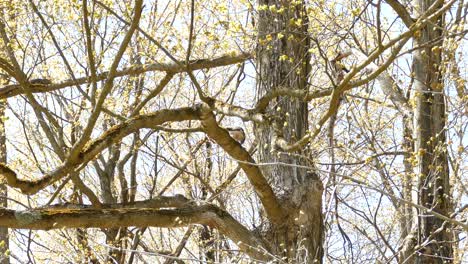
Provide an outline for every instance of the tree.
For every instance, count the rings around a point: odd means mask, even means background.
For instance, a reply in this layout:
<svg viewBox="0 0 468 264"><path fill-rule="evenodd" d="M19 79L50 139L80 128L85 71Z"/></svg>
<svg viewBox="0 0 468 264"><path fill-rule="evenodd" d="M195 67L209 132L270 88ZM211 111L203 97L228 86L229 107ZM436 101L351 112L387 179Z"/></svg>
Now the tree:
<svg viewBox="0 0 468 264"><path fill-rule="evenodd" d="M259 162L277 164L272 166L266 167L262 170L268 177L282 207L282 215L278 216L270 215L271 225L268 229L268 241L274 241L273 250L276 254L296 263L310 263L314 261L320 262L323 255L322 243L323 239L322 207L322 195L323 187L317 174L312 169L314 164L310 156L311 152L305 148L294 152L294 156L287 155L289 151L281 149L280 141L284 145L302 138L308 133L308 109L307 102L297 98L285 97L274 98L268 103L256 108L262 113L269 115L271 121L256 126L259 148ZM291 4L280 1L259 1L257 63L257 93L259 98L282 88L286 91L294 91L307 92L307 79L310 72L310 57L308 51L311 45L308 33L308 18L305 3L301 1Z"/></svg>
<svg viewBox="0 0 468 264"><path fill-rule="evenodd" d="M6 133L5 122L7 118L5 114L6 104L6 100L2 99L0 102L0 163L7 163ZM0 229L0 253L1 251L0 262L3 264L9 264L9 247L8 228L4 227ZM2 184L0 186L0 206L4 208L8 208L8 199L7 201L8 194L8 190L6 185ZM12 10L1 5L0 10L2 18L6 17L10 17L14 16L15 10ZM2 77L0 82L4 85L8 84L8 75L4 73ZM3 58L6 55L2 54Z"/></svg>
<svg viewBox="0 0 468 264"><path fill-rule="evenodd" d="M419 198L418 203L444 215L449 215L454 211L451 207L448 160L446 146L446 138L444 129L447 123L443 90L444 85L442 79L443 73L442 54L443 38L444 16L435 17L431 22L440 27L436 29L432 26L428 25L421 29L421 35L415 38L415 46L427 46L423 49L419 49L415 52L414 59L415 96L416 105L414 114L415 118L415 150L419 155L417 170L419 178ZM454 241L453 234L447 227L448 223L438 218L420 213L418 221L419 225L418 244L428 246L422 247L419 258L421 263L443 263L445 259L450 259L453 255L451 241ZM443 5L434 1L419 1L420 13L428 12L432 6L437 12ZM430 45L425 43L437 43Z"/></svg>
<svg viewBox="0 0 468 264"><path fill-rule="evenodd" d="M6 148L5 125L4 121L5 119L5 103L3 99L0 103L0 146L1 153L0 156L0 161L4 163L6 162ZM2 228L0 231L0 241L3 241L2 246L3 246L2 255L2 263L9 263L6 250L8 250L8 228ZM2 204L1 202L2 207L7 208L8 203L6 198L7 196L7 187L4 185L1 186Z"/></svg>
<svg viewBox="0 0 468 264"><path fill-rule="evenodd" d="M1 68L0 107L0 176L8 190L8 201L0 210L0 238L15 260L34 262L56 261L104 263L173 262L374 263L455 263L464 261L466 246L462 232L466 232L466 135L467 125L464 46L466 11L465 1L333 1L205 1L30 1L24 2L2 1L2 10L11 10L0 19ZM245 143L235 132L240 125L245 136Z"/></svg>

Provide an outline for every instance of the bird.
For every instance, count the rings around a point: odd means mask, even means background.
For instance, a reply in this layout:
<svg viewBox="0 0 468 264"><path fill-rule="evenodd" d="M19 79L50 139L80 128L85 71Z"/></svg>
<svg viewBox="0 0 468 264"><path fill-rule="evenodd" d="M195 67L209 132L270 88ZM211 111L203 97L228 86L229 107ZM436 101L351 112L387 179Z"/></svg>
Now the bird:
<svg viewBox="0 0 468 264"><path fill-rule="evenodd" d="M348 73L349 71L342 63L341 61L345 58L351 55L352 53L348 51L349 52L338 52L338 53L335 58L330 61L332 73L335 79L335 83L340 83L344 76L344 72Z"/></svg>
<svg viewBox="0 0 468 264"><path fill-rule="evenodd" d="M39 79L34 79L30 80L30 83L33 85L49 85L53 83L49 80L47 79L37 78Z"/></svg>
<svg viewBox="0 0 468 264"><path fill-rule="evenodd" d="M246 138L246 136L243 128L239 127L227 127L226 129L229 133L231 137L237 141L238 143L243 144Z"/></svg>

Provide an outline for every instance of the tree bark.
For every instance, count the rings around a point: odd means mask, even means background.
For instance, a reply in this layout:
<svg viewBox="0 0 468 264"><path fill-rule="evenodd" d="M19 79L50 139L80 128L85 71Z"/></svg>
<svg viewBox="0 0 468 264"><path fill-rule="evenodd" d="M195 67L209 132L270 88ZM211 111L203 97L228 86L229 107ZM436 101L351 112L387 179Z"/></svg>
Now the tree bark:
<svg viewBox="0 0 468 264"><path fill-rule="evenodd" d="M414 56L414 96L416 104L414 113L414 128L415 152L418 157L417 173L419 181L418 186L419 192L418 203L438 213L449 216L452 211L450 197L449 174L445 131L446 119L441 51L444 21L444 16L437 18L422 29L415 37L414 45L424 47L415 51ZM453 236L449 229L449 225L442 220L419 211L418 224L418 244L419 248L416 263L453 263L453 251L452 244L454 240ZM431 0L417 0L416 3L421 14L437 1Z"/></svg>
<svg viewBox="0 0 468 264"><path fill-rule="evenodd" d="M323 251L322 245L323 233L321 203L323 187L317 175L312 171L301 168L294 165L313 166L308 160L306 149L294 154L300 155L286 155L277 151L275 144L277 137L281 137L290 142L300 139L308 132L308 114L307 103L299 99L292 99L288 97L277 97L271 101L265 112L272 117L272 126L258 125L255 130L259 145L259 162L277 162L286 163L291 166L277 165L262 167L263 173L268 179L280 200L286 215L285 220L278 223L271 221L269 225L266 240L271 242L274 253L292 263L317 263L322 261ZM306 90L307 76L310 70L308 51L310 42L307 29L308 25L304 2L294 4L284 1L259 0L257 63L257 93L258 99L277 88L282 87L293 90Z"/></svg>

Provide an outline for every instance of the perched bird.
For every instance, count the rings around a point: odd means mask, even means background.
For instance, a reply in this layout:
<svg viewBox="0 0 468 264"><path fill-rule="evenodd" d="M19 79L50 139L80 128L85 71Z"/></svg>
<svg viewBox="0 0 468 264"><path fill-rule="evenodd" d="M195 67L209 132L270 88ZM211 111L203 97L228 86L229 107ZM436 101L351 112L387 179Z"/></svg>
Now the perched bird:
<svg viewBox="0 0 468 264"><path fill-rule="evenodd" d="M49 85L53 83L49 80L47 79L37 78L39 79L34 79L30 80L30 83L33 85Z"/></svg>
<svg viewBox="0 0 468 264"><path fill-rule="evenodd" d="M228 127L227 126L226 131L227 129L231 137L241 144L243 144L246 138L245 132L244 132L243 128L239 127Z"/></svg>
<svg viewBox="0 0 468 264"><path fill-rule="evenodd" d="M340 61L345 58L353 54L352 53L351 51L346 51L348 52L338 52L336 56L333 60L334 61Z"/></svg>
<svg viewBox="0 0 468 264"><path fill-rule="evenodd" d="M341 82L344 76L344 72L348 73L349 71L342 63L341 61L352 54L351 52L338 52L338 53L335 58L330 61L330 66L335 83L337 84Z"/></svg>

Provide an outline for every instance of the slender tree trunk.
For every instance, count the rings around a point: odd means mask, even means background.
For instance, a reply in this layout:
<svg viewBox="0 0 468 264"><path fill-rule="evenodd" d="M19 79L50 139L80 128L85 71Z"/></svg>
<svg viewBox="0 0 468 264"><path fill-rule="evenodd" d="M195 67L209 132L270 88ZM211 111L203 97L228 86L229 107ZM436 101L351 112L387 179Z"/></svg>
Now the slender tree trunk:
<svg viewBox="0 0 468 264"><path fill-rule="evenodd" d="M107 204L111 204L116 203L116 199L113 193L112 188L118 161L120 156L120 146L118 145L109 148L109 155L108 159L103 162L102 166L95 162L95 167L99 177L101 192L101 200ZM106 238L106 243L110 246L109 251L108 261L114 263L123 263L125 257L123 249L122 238L125 232L125 228L110 228L105 230ZM109 124L110 127L114 124Z"/></svg>
<svg viewBox="0 0 468 264"><path fill-rule="evenodd" d="M124 263L124 247L121 239L125 232L125 228L110 228L105 231L106 237L106 243L113 248L109 248L109 261L113 263ZM101 185L102 199L104 203L112 204L116 202L116 200L112 192L112 182L114 177L116 164L115 163L118 157L115 159L111 159L106 162L104 166L104 170L99 173L99 176Z"/></svg>
<svg viewBox="0 0 468 264"><path fill-rule="evenodd" d="M216 261L215 256L215 240L213 232L211 228L207 225L203 225L200 232L201 246L201 250L202 250L207 263L213 263ZM206 158L205 160L206 168L203 174L204 180L209 183L209 180L212 176L212 168L213 162L211 157L212 155L212 147L211 143L208 139L205 144L206 148ZM201 198L202 200L206 200L208 196L208 192L207 187L201 184L202 197Z"/></svg>
<svg viewBox="0 0 468 264"><path fill-rule="evenodd" d="M449 216L452 211L450 197L449 175L445 132L446 116L444 96L441 52L444 18L440 17L423 28L419 37L415 37L415 45L425 47L416 51L414 55L415 92L414 96L416 104L414 123L415 150L418 157L418 163L417 167L419 195L418 202L422 205L444 215ZM453 256L452 244L454 239L447 223L420 210L419 215L418 245L422 246L417 255L417 263L451 263ZM417 4L422 15L435 1L431 0L416 0Z"/></svg>
<svg viewBox="0 0 468 264"><path fill-rule="evenodd" d="M287 212L287 217L283 223L279 224L271 223L266 240L271 242L274 253L292 263L318 263L322 261L323 250L322 246L323 234L321 203L323 187L317 175L312 171L296 167L294 165L312 166L308 159L306 150L290 155L278 152L274 143L277 135L282 137L289 141L294 141L304 136L308 129L308 114L307 103L294 99L280 97L270 103L270 107L266 111L272 115L273 126L257 126L256 133L259 144L259 162L283 162L292 166L276 165L261 168L268 178ZM309 46L309 39L307 30L308 20L305 11L304 3L292 4L288 1L277 1L259 0L259 6L276 7L274 8L260 8L258 22L257 77L258 93L259 97L267 92L280 86L295 89L306 89L307 77L310 69L308 52Z"/></svg>
<svg viewBox="0 0 468 264"><path fill-rule="evenodd" d="M5 126L5 116L6 100L0 100L0 163L7 163L7 156ZM8 228L0 228L0 264L9 264L9 258L8 253L9 247ZM7 198L7 186L3 184L0 184L0 207L7 208L8 206L6 196Z"/></svg>
<svg viewBox="0 0 468 264"><path fill-rule="evenodd" d="M0 100L0 163L7 163L6 132L5 125L6 117L5 112L7 104L7 100ZM8 228L0 228L0 264L6 264L10 263L9 258L9 245ZM7 208L8 206L7 199L7 185L0 184L0 207ZM0 12L1 12L2 19L6 20L13 16L10 12L11 12L11 7L7 5L2 4ZM2 77L0 80L0 84L5 86L9 82L7 78ZM14 33L16 28L12 28ZM3 51L2 50L2 55L5 55Z"/></svg>
<svg viewBox="0 0 468 264"><path fill-rule="evenodd" d="M408 160L409 156L407 154L404 161L403 160L405 171L402 181L402 198L408 201L412 201L413 182L412 171L413 173L413 168L412 164ZM402 202L399 210L402 215L400 224L401 232L400 237L404 238L410 234L412 230L413 224L413 209L410 205ZM413 149L413 143L410 126L411 120L405 117L403 120L404 129L403 127L403 147L406 152L411 153Z"/></svg>
<svg viewBox="0 0 468 264"><path fill-rule="evenodd" d="M402 241L402 245L399 251L398 262L403 263L411 264L415 263L414 247L416 246L416 238L414 230L416 220L415 219L414 208L408 204L404 203L400 203L397 213L399 218L400 232L400 240ZM402 199L409 201L413 201L413 191L416 181L413 176L414 168L409 159L411 154L405 155L403 163L405 170L402 180ZM403 131L402 135L403 139L403 147L406 152L412 153L414 146L412 131L411 118L405 117L403 119Z"/></svg>

